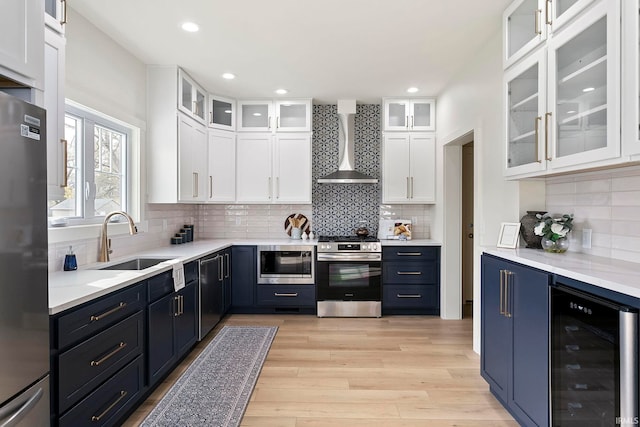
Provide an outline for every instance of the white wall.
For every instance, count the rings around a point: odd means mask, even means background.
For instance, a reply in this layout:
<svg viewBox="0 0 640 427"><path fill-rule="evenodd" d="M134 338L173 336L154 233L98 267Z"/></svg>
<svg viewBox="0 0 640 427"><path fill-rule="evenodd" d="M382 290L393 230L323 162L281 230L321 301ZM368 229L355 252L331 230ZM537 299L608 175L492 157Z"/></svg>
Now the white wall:
<svg viewBox="0 0 640 427"><path fill-rule="evenodd" d="M503 130L502 89L501 32L497 31L475 58L469 58L467 68L456 77L437 99L437 117L438 163L444 170L438 175L443 178L438 184L438 196L432 230L433 237L443 241L442 281L443 285L443 318L456 318L461 301L460 278L460 249L459 227L452 226L449 222L459 220L459 202L460 192L458 182L449 183L444 180L455 180L458 172L447 173L460 165L455 162L460 162L459 149L451 146L465 141L464 135L473 132L475 152L474 219L474 350L478 352L480 347L480 257L483 246L495 246L497 240L501 222L518 222L521 216L520 203L520 184L503 179L503 169L505 150ZM544 206L543 192L535 191L540 206ZM497 21L495 27L501 29L501 22ZM533 188L542 187L544 183L540 183Z"/></svg>

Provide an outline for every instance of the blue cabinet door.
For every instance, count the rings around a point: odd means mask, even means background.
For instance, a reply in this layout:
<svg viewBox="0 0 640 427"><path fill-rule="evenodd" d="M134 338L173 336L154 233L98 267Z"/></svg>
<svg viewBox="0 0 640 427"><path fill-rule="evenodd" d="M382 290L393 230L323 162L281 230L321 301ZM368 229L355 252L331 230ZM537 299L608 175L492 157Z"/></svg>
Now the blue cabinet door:
<svg viewBox="0 0 640 427"><path fill-rule="evenodd" d="M235 312L241 312L245 309L254 307L257 282L257 273L256 246L233 246L231 258L231 293L232 297L231 304Z"/></svg>
<svg viewBox="0 0 640 427"><path fill-rule="evenodd" d="M549 424L549 364L548 360L549 354L549 307L548 299L549 287L549 275L544 272L516 264L510 264L508 268L508 286L512 299L509 311L512 315L513 333L513 347L512 386L509 393L510 406L519 419L528 425L544 426Z"/></svg>
<svg viewBox="0 0 640 427"><path fill-rule="evenodd" d="M177 303L173 292L154 302L149 305L147 313L148 317L148 369L147 376L149 385L153 385L171 368L175 353L174 346L174 317Z"/></svg>
<svg viewBox="0 0 640 427"><path fill-rule="evenodd" d="M174 317L175 323L175 335L176 351L177 357L180 357L190 349L197 340L198 336L198 331L196 295L197 289L196 282L191 282L178 292L178 315Z"/></svg>
<svg viewBox="0 0 640 427"><path fill-rule="evenodd" d="M497 259L483 255L482 259L481 312L481 375L489 384L494 394L506 405L508 397L508 389L512 352L512 322L504 313L504 285L501 281L501 272L505 267L505 263Z"/></svg>

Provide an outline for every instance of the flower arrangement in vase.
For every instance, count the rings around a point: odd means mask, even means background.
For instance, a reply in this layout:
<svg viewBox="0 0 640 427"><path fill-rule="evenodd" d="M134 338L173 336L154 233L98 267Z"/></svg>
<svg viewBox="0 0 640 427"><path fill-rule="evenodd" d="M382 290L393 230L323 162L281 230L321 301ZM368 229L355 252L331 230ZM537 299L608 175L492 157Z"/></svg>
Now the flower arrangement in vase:
<svg viewBox="0 0 640 427"><path fill-rule="evenodd" d="M569 247L569 241L566 235L573 229L573 214L564 214L560 216L554 216L547 214L537 214L536 216L539 220L534 229L535 234L542 237L541 243L544 250L548 252L559 253L565 253Z"/></svg>

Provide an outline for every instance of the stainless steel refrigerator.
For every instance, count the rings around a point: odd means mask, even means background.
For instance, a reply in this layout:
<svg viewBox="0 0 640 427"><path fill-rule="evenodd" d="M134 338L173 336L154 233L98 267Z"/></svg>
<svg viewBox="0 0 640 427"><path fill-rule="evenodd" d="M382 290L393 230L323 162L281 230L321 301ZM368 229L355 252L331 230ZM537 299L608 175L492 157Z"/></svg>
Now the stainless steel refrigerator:
<svg viewBox="0 0 640 427"><path fill-rule="evenodd" d="M0 92L0 426L48 426L50 421L49 374L50 367L49 354L47 211L45 110Z"/></svg>

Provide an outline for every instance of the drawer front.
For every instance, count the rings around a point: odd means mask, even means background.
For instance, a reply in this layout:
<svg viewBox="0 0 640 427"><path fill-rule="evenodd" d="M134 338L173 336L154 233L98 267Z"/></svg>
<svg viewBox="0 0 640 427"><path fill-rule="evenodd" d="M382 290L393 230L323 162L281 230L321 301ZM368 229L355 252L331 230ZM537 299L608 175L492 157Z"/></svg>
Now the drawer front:
<svg viewBox="0 0 640 427"><path fill-rule="evenodd" d="M409 262L383 262L383 283L386 284L438 284L438 264L430 261L411 261Z"/></svg>
<svg viewBox="0 0 640 427"><path fill-rule="evenodd" d="M59 413L63 412L141 353L143 349L143 325L144 319L143 312L140 311L134 315L61 354L58 359L58 385Z"/></svg>
<svg viewBox="0 0 640 427"><path fill-rule="evenodd" d="M197 280L199 275L199 268L198 270L199 265L197 261L193 261L184 265L185 283L188 283Z"/></svg>
<svg viewBox="0 0 640 427"><path fill-rule="evenodd" d="M152 302L164 296L174 292L174 284L172 274L172 270L170 270L148 279L149 302Z"/></svg>
<svg viewBox="0 0 640 427"><path fill-rule="evenodd" d="M302 285L298 286L292 285L259 285L257 291L258 305L265 306L288 306L286 307L295 306L301 307L306 306L315 306L315 285Z"/></svg>
<svg viewBox="0 0 640 427"><path fill-rule="evenodd" d="M439 307L439 290L437 285L392 285L383 287L383 307L390 308L404 308L427 309L434 309Z"/></svg>
<svg viewBox="0 0 640 427"><path fill-rule="evenodd" d="M387 246L389 247L383 247L382 261L439 261L440 257L440 247L409 246Z"/></svg>
<svg viewBox="0 0 640 427"><path fill-rule="evenodd" d="M143 284L139 284L118 293L104 297L97 301L73 311L56 319L57 331L57 348L62 349L67 346L80 341L118 322L143 308L146 302L146 291Z"/></svg>
<svg viewBox="0 0 640 427"><path fill-rule="evenodd" d="M90 394L63 416L59 420L59 427L96 426L111 426L116 424L130 407L136 403L143 387L143 357L140 356Z"/></svg>

